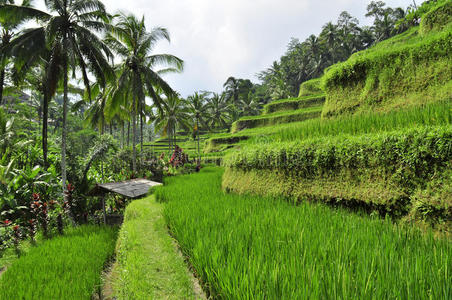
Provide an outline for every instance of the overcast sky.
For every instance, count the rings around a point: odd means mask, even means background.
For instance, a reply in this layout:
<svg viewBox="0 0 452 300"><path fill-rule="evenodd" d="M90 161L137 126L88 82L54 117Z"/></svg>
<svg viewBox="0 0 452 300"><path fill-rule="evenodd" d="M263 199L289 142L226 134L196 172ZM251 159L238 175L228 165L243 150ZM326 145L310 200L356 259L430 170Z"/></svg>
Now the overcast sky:
<svg viewBox="0 0 452 300"><path fill-rule="evenodd" d="M133 13L139 16L145 15L147 29L157 26L168 28L171 36L171 43L160 41L154 53L169 53L179 57L185 61L185 71L181 74L165 75L168 81L174 89L181 93L184 97L198 90L206 90L220 92L223 84L229 76L250 79L254 82L258 82L254 74L267 68L284 53L291 37L303 40L313 33L317 35L325 23L329 21L335 22L341 12L345 10L360 20L360 25L369 24L370 20L365 18L366 7L370 0L163 0L104 0L109 12L124 11ZM413 0L386 0L388 6L406 8ZM36 0L35 3L41 5L42 0ZM417 0L418 4L423 1Z"/></svg>

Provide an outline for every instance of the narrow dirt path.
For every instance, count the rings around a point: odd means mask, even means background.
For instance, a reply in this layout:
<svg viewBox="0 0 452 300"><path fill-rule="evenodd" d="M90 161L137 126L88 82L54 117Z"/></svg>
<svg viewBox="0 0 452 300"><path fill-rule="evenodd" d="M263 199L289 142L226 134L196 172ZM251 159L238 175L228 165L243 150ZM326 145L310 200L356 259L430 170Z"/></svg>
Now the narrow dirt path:
<svg viewBox="0 0 452 300"><path fill-rule="evenodd" d="M116 260L108 275L103 291L105 300L115 297L119 299L206 299L193 275L188 269L183 257L180 253L174 240L170 237L162 214L164 205L155 202L154 195L141 200L135 200L127 207L123 224L119 234L117 247Z"/></svg>

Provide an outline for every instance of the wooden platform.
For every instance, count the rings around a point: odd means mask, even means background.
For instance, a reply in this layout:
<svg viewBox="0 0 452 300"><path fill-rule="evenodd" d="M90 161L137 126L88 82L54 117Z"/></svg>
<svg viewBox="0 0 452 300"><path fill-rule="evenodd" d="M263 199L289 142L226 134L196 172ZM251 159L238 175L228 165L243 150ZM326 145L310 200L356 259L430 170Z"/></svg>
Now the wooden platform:
<svg viewBox="0 0 452 300"><path fill-rule="evenodd" d="M95 189L97 194L102 194L110 192L116 193L128 198L138 198L143 196L147 194L152 187L161 185L163 184L145 179L133 179L130 180L119 182L100 184L97 185Z"/></svg>

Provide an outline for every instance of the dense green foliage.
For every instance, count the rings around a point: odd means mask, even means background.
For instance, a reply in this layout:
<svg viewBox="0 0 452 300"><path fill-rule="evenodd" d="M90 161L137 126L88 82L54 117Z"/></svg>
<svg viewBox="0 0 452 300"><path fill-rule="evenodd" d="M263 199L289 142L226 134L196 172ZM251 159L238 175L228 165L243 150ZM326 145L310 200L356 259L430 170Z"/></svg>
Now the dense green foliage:
<svg viewBox="0 0 452 300"><path fill-rule="evenodd" d="M232 124L231 131L233 133L237 132L246 128L260 127L279 124L285 123L298 122L319 117L323 107L319 106L317 107L312 107L304 108L292 111L288 111L278 112L272 114L256 116L242 118Z"/></svg>
<svg viewBox="0 0 452 300"><path fill-rule="evenodd" d="M164 213L169 227L206 289L214 299L246 298L287 299L313 299L332 298L351 299L374 298L378 299L393 298L446 299L451 297L452 279L450 275L452 250L450 241L434 239L430 234L423 235L413 229L394 226L389 220L373 219L322 206L303 203L298 206L294 206L281 199L225 194L221 189L221 169L205 169L199 174L167 179L165 187L156 190L157 200L167 202Z"/></svg>
<svg viewBox="0 0 452 300"><path fill-rule="evenodd" d="M433 30L441 30L445 27L452 22L452 2L448 2L437 7L431 10L423 16L420 26L420 31L423 35Z"/></svg>
<svg viewBox="0 0 452 300"><path fill-rule="evenodd" d="M323 78L327 96L326 102L322 115L327 116L337 115L347 112L374 110L389 110L403 106L416 105L430 102L450 100L452 96L452 71L450 67L452 60L449 54L452 50L452 25L449 25L445 30L424 35L419 34L419 27L414 28L402 34L378 44L374 47L356 54L346 61L335 65L328 70Z"/></svg>
<svg viewBox="0 0 452 300"><path fill-rule="evenodd" d="M300 86L298 97L302 97L314 95L323 94L324 92L321 85L321 78L315 78L317 79L313 79L303 82Z"/></svg>
<svg viewBox="0 0 452 300"><path fill-rule="evenodd" d="M299 97L301 98L285 99L281 100L272 102L267 104L263 107L263 114L269 114L277 112L295 110L315 106L319 106L323 104L325 100L324 95L316 95L318 96Z"/></svg>
<svg viewBox="0 0 452 300"><path fill-rule="evenodd" d="M162 213L163 208L161 204L156 203L152 197L134 201L127 206L124 216L124 222L120 231L116 249L116 262L112 272L112 280L111 284L114 290L114 295L119 299L187 299L194 298L192 283L182 257L176 252L176 248L172 240L168 235Z"/></svg>
<svg viewBox="0 0 452 300"><path fill-rule="evenodd" d="M31 249L27 255L23 256L13 263L2 276L0 280L0 299L90 299L101 285L101 274L106 262L113 254L117 231L114 227L82 226L67 231L65 235L50 240L35 248Z"/></svg>

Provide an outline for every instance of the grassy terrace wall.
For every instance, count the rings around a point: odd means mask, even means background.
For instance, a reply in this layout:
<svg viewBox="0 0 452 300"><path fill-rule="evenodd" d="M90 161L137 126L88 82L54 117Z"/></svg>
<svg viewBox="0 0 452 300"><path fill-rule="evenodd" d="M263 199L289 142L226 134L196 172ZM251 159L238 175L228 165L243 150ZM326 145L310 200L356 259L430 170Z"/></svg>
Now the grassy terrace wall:
<svg viewBox="0 0 452 300"><path fill-rule="evenodd" d="M298 98L279 100L280 101L275 101L265 105L263 109L263 114L269 114L281 111L297 110L300 109L310 107L323 105L325 101L325 95L317 95L315 96L311 96Z"/></svg>
<svg viewBox="0 0 452 300"><path fill-rule="evenodd" d="M442 100L452 99L452 45L452 25L450 22L443 31L426 34L419 34L419 28L415 28L393 38L382 42L366 51L358 52L345 62L336 65L330 68L323 78L327 96L326 101L322 115L327 117L349 112L364 111L386 111L405 106L414 105Z"/></svg>
<svg viewBox="0 0 452 300"><path fill-rule="evenodd" d="M314 95L323 94L324 92L322 88L321 82L321 78L317 78L302 83L300 86L299 97L302 97Z"/></svg>
<svg viewBox="0 0 452 300"><path fill-rule="evenodd" d="M249 135L238 135L236 136L230 135L222 137L212 138L206 141L204 149L205 154L206 153L220 151L220 147L224 148L228 148L228 145L231 145L236 144L242 141L249 139Z"/></svg>
<svg viewBox="0 0 452 300"><path fill-rule="evenodd" d="M452 22L452 1L447 3L439 6L433 9L425 15L422 19L420 30L422 34L425 34L435 30L441 30L445 28L448 24Z"/></svg>
<svg viewBox="0 0 452 300"><path fill-rule="evenodd" d="M277 113L268 115L264 115L252 117L248 117L242 118L232 124L231 132L235 133L246 128L251 128L267 126L285 123L298 122L319 117L320 117L322 108L320 107L312 107L294 111L290 111L281 113Z"/></svg>
<svg viewBox="0 0 452 300"><path fill-rule="evenodd" d="M240 193L254 193L273 196L280 195L297 199L330 202L340 202L349 206L361 206L397 216L409 214L414 217L420 216L441 222L452 222L452 125L440 127L423 127L386 133L361 135L356 137L344 135L326 138L315 138L297 142L254 145L248 149L233 153L223 159L227 169L224 176L223 185L225 189Z"/></svg>

